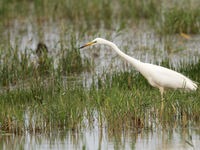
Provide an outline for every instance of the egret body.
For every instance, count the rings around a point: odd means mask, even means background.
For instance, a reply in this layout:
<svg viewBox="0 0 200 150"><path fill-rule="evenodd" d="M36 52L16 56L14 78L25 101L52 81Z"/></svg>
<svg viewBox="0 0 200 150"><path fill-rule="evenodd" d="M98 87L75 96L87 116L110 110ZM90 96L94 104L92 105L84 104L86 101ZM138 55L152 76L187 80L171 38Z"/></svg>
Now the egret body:
<svg viewBox="0 0 200 150"><path fill-rule="evenodd" d="M162 100L163 98L163 94L166 88L175 89L182 89L188 91L195 91L197 88L198 87L196 83L195 83L190 79L182 74L170 69L160 66L148 63L145 63L138 60L124 53L113 43L107 40L101 38L97 38L83 46L80 47L80 49L91 45L100 44L104 44L109 46L114 50L116 51L118 55L119 55L124 59L135 67L148 81L150 85L159 89L161 94Z"/></svg>

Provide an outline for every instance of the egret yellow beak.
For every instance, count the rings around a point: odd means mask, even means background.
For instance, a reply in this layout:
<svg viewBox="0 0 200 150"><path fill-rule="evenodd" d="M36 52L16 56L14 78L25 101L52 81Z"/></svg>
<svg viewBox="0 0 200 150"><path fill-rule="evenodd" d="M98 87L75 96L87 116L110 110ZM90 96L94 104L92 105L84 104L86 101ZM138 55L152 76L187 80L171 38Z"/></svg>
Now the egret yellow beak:
<svg viewBox="0 0 200 150"><path fill-rule="evenodd" d="M91 41L93 42L90 42L78 48L81 49L85 47L89 46L97 42L95 41Z"/></svg>

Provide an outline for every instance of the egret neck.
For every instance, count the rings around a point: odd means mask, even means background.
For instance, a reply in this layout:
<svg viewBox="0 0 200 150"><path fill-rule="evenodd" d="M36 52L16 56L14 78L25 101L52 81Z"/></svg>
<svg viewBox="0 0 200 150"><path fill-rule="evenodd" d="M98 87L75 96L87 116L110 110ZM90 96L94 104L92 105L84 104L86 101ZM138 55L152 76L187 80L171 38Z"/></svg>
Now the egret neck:
<svg viewBox="0 0 200 150"><path fill-rule="evenodd" d="M115 44L109 41L105 40L107 42L103 43L105 44L112 47L122 58L130 63L139 71L141 70L139 66L141 66L142 62L138 61L140 60L134 59L134 58L129 56L120 50L119 49Z"/></svg>

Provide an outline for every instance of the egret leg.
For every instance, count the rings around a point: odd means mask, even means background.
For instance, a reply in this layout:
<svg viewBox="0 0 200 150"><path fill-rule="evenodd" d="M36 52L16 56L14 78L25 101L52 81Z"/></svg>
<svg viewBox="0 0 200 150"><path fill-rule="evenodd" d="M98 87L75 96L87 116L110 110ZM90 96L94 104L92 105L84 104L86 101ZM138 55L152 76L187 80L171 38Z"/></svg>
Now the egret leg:
<svg viewBox="0 0 200 150"><path fill-rule="evenodd" d="M162 87L159 88L161 95L161 112L163 112L164 106L164 97L163 96L164 92L164 88Z"/></svg>

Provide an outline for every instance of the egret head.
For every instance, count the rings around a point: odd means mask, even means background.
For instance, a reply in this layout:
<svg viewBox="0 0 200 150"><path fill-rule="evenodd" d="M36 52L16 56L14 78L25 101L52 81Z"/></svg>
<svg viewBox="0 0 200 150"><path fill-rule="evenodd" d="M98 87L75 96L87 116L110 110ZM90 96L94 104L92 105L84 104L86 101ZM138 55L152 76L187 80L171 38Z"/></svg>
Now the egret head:
<svg viewBox="0 0 200 150"><path fill-rule="evenodd" d="M80 47L79 49L81 49L88 46L98 44L105 44L107 40L101 38L97 38L92 41Z"/></svg>

